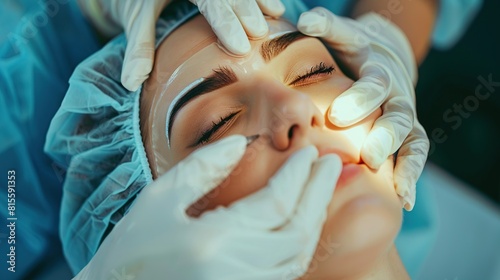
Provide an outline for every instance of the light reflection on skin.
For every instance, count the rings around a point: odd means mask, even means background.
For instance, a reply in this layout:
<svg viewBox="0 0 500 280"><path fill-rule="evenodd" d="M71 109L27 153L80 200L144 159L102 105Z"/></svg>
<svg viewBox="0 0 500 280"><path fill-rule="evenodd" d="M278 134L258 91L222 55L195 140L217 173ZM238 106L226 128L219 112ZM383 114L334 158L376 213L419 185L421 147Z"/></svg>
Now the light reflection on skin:
<svg viewBox="0 0 500 280"><path fill-rule="evenodd" d="M321 153L337 153L344 163L360 163L360 146L377 117L381 115L380 109L353 127L337 128L327 120L326 114L331 101L352 85L353 81L343 75L333 59L321 42L314 38L302 39L292 44L274 59L266 63L259 53L259 47L268 37L251 41L252 51L248 56L237 58L229 56L216 45L216 38L203 18L198 16L178 29L163 42L157 51L155 65L151 77L144 85L141 102L141 126L148 156L155 178L165 172L196 149L188 145L204 124L216 121L238 107L242 112L230 127L217 135L212 141L233 134L253 135L258 133L262 136L250 146L245 156L228 181L220 186L216 196L200 201L197 210L212 209L218 205L227 205L264 187L269 179L291 154L308 145L315 145ZM389 158L378 171L372 171L364 165L358 167L356 176L340 181L328 209L328 217L321 235L321 240L333 240L338 246L310 271L311 278L346 276L361 272L362 267L370 268L382 257L395 250L393 243L401 224L401 204L392 184L392 162ZM170 150L166 138L166 118L168 107L179 92L196 79L210 75L217 66L227 66L232 68L238 77L238 82L199 97L191 101L178 112L172 127L171 144ZM320 62L336 67L333 74L317 77L309 85L290 87L283 82L288 78L302 74ZM282 21L268 19L272 34L296 29ZM325 249L318 247L316 255L325 255Z"/></svg>

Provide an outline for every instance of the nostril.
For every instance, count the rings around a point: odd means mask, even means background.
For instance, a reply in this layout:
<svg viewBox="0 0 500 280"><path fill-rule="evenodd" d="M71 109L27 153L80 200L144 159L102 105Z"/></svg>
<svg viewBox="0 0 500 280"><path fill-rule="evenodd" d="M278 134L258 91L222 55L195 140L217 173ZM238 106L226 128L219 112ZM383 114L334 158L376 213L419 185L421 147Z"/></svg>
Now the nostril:
<svg viewBox="0 0 500 280"><path fill-rule="evenodd" d="M289 130L288 133L288 138L291 139L292 139L294 131L295 128L299 126L297 125L292 125Z"/></svg>
<svg viewBox="0 0 500 280"><path fill-rule="evenodd" d="M314 116L312 116L310 126L313 127L321 127L325 125L325 120L320 117Z"/></svg>

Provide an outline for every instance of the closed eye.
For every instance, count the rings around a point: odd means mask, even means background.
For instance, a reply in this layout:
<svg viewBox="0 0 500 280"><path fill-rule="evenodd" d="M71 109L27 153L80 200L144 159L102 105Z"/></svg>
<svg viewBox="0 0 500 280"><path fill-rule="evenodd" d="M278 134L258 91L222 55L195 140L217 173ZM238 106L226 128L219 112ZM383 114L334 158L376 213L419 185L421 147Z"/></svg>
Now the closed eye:
<svg viewBox="0 0 500 280"><path fill-rule="evenodd" d="M321 62L319 64L310 68L305 74L297 76L293 81L288 84L290 86L303 86L314 82L326 75L331 75L335 69L332 65L328 66L324 64L326 63Z"/></svg>
<svg viewBox="0 0 500 280"><path fill-rule="evenodd" d="M232 112L228 114L228 115L224 117L220 117L220 119L216 122L212 122L211 126L208 130L203 131L200 137L198 137L197 142L190 146L191 147L195 147L203 145L209 142L214 134L233 120L236 115L242 111L240 110L238 111Z"/></svg>

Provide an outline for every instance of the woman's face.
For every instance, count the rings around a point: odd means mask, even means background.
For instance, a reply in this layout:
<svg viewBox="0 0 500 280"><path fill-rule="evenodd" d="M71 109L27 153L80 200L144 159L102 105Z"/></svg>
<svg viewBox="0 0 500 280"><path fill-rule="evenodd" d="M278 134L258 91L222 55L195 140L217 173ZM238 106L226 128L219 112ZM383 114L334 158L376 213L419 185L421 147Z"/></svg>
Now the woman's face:
<svg viewBox="0 0 500 280"><path fill-rule="evenodd" d="M351 275L353 271L361 273L363 267L368 267L390 248L401 224L401 205L393 186L391 158L377 171L371 170L359 160L361 145L376 119L381 113L380 108L361 122L348 128L338 128L328 121L327 110L332 101L354 83L343 74L328 51L318 39L304 36L288 23L280 20L268 19L270 31L266 37L251 39L252 52L244 57L234 57L226 53L203 17L198 16L172 33L160 46L156 54L155 68L143 89L141 103L141 126L148 156L155 179L199 147L233 134L260 135L248 148L243 159L226 181L191 207L189 213L194 216L220 205L227 205L264 187L269 179L294 152L309 145L315 145L321 155L335 153L341 157L344 167L328 210L328 215L315 256L307 274L313 278Z"/></svg>

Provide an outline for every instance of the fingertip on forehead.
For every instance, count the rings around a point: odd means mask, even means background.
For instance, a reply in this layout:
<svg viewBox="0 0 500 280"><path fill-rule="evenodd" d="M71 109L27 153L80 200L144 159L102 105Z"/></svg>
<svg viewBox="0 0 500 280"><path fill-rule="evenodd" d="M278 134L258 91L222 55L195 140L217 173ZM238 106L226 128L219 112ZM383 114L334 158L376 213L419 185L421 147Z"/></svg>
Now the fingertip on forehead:
<svg viewBox="0 0 500 280"><path fill-rule="evenodd" d="M277 36L274 34L281 33L282 33L290 31L296 31L297 29L295 26L286 20L285 19L281 19L266 17L266 19L269 29L269 36Z"/></svg>

